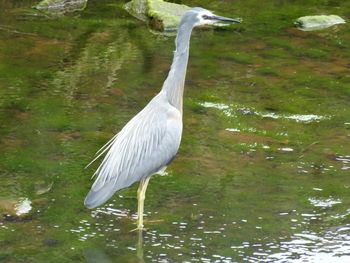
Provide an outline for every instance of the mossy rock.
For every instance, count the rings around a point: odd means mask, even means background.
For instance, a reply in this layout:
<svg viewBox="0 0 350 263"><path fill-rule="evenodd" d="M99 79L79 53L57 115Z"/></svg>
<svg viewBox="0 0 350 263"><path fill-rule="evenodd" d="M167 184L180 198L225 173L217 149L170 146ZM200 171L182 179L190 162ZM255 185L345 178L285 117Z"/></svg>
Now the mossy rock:
<svg viewBox="0 0 350 263"><path fill-rule="evenodd" d="M180 20L183 14L191 8L189 6L165 2L161 0L148 0L148 15L152 21L156 25L161 22L160 28L164 30L176 30L180 22Z"/></svg>
<svg viewBox="0 0 350 263"><path fill-rule="evenodd" d="M31 203L32 205L32 202L26 198L14 199L6 199L2 198L1 200L0 198L0 212L12 216L17 216L17 217L28 214L32 208Z"/></svg>
<svg viewBox="0 0 350 263"><path fill-rule="evenodd" d="M87 0L43 0L37 4L37 5L33 7L36 9L45 11L53 13L68 13L78 11L85 9L87 2Z"/></svg>
<svg viewBox="0 0 350 263"><path fill-rule="evenodd" d="M133 0L126 4L126 9L129 13L138 18L145 21L148 19L153 28L164 31L172 31L176 30L179 24L181 17L184 13L190 9L190 7L173 3L166 2L161 0Z"/></svg>
<svg viewBox="0 0 350 263"><path fill-rule="evenodd" d="M323 29L338 24L343 24L346 22L342 18L336 15L317 15L315 16L306 16L298 18L294 23L298 28L304 31L311 31Z"/></svg>
<svg viewBox="0 0 350 263"><path fill-rule="evenodd" d="M125 9L133 16L143 21L147 21L148 19L147 13L148 7L148 1L146 0L133 0L125 4Z"/></svg>

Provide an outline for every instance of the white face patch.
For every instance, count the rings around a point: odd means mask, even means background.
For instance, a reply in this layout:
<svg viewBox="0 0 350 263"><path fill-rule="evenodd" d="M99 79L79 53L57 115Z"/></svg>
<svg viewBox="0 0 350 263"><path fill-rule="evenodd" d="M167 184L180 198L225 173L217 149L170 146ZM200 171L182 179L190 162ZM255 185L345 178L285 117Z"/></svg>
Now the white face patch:
<svg viewBox="0 0 350 263"><path fill-rule="evenodd" d="M197 26L206 25L210 25L215 23L218 21L214 20L206 19L203 17L208 16L210 17L215 15L211 12L207 10L201 12L200 12L199 12L197 16L197 18L200 20L194 25Z"/></svg>

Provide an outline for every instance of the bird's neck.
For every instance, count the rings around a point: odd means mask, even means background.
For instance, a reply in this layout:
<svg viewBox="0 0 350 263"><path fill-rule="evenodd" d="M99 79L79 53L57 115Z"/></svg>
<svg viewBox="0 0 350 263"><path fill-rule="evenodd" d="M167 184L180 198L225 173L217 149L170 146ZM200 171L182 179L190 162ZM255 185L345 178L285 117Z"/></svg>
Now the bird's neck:
<svg viewBox="0 0 350 263"><path fill-rule="evenodd" d="M184 86L189 54L189 43L193 25L184 24L180 24L180 25L176 39L176 51L175 49L173 60L170 71L167 78L164 83L162 89L166 94L170 104L171 104L175 107L182 113L183 96Z"/></svg>

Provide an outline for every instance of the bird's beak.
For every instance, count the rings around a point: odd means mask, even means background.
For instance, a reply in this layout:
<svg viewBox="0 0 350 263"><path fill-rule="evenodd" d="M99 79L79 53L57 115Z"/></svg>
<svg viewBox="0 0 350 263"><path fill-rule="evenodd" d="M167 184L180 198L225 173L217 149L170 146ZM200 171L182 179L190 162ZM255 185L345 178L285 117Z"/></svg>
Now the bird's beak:
<svg viewBox="0 0 350 263"><path fill-rule="evenodd" d="M239 19L234 19L221 16L219 16L213 15L215 16L211 16L210 19L218 21L227 22L237 23L241 23L241 20Z"/></svg>

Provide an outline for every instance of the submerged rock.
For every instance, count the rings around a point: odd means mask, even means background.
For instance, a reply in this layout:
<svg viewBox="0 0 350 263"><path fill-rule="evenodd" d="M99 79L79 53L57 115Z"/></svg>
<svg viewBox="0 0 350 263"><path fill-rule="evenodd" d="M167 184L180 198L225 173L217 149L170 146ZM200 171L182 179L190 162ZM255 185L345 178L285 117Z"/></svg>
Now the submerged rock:
<svg viewBox="0 0 350 263"><path fill-rule="evenodd" d="M53 182L52 182L48 184L44 182L36 182L35 185L35 191L36 195L42 195L50 191L53 185Z"/></svg>
<svg viewBox="0 0 350 263"><path fill-rule="evenodd" d="M307 31L311 31L323 29L338 24L342 24L346 23L345 20L340 17L336 15L319 15L315 16L306 16L298 18L294 23L300 30Z"/></svg>
<svg viewBox="0 0 350 263"><path fill-rule="evenodd" d="M32 202L27 198L22 198L18 200L10 199L1 199L0 202L0 210L12 216L21 216L26 214L30 212L32 208L32 205L31 207Z"/></svg>
<svg viewBox="0 0 350 263"><path fill-rule="evenodd" d="M37 4L34 8L56 14L59 13L67 13L76 11L80 11L86 8L87 0L43 0Z"/></svg>
<svg viewBox="0 0 350 263"><path fill-rule="evenodd" d="M190 9L190 7L183 5L172 3L166 2L162 0L132 0L126 4L125 8L130 14L141 20L145 21L149 20L150 24L155 28L159 30L168 31L172 31L176 30L180 21L181 17L184 13Z"/></svg>

